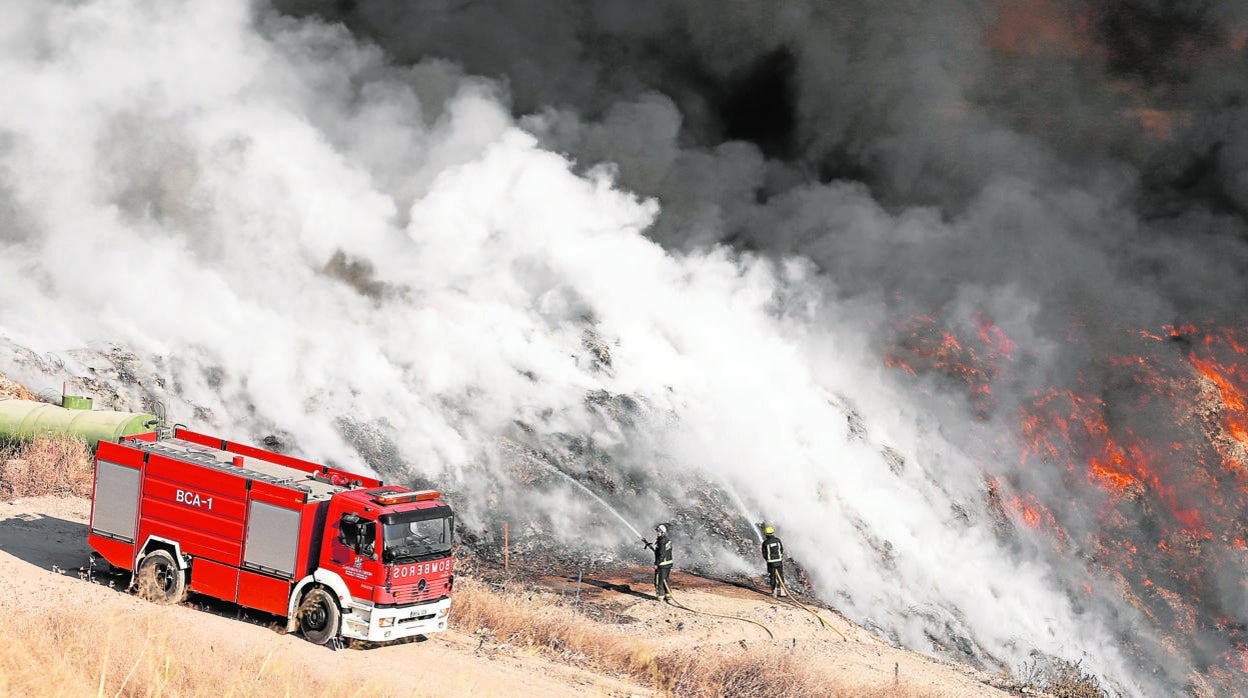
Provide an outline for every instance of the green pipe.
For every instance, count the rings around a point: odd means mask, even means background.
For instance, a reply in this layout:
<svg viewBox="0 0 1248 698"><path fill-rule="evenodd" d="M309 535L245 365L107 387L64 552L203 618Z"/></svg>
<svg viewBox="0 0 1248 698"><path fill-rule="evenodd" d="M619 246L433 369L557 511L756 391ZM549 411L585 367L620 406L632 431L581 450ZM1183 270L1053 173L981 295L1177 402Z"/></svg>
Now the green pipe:
<svg viewBox="0 0 1248 698"><path fill-rule="evenodd" d="M22 438L66 436L85 440L93 450L100 441L116 442L120 437L153 431L157 419L154 415L108 411L94 411L87 409L69 409L46 403L14 399L0 399L0 438Z"/></svg>

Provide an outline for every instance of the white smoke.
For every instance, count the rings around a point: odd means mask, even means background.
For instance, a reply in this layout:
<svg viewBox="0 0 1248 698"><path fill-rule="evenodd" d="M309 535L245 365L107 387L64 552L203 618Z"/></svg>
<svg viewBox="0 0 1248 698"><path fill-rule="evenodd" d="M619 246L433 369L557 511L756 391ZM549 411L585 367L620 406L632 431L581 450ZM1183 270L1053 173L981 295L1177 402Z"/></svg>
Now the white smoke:
<svg viewBox="0 0 1248 698"><path fill-rule="evenodd" d="M117 0L32 3L5 1L0 39L0 265L0 371L39 387L64 378L30 355L59 354L69 376L104 366L86 346L136 353L145 388L168 405L171 417L234 434L286 433L306 457L360 467L366 459L356 428L378 429L402 472L455 486L468 525L485 530L508 512L543 511L557 541L615 546L631 535L565 482L537 489L516 473L515 439L545 448L567 437L592 456L559 468L609 468L624 485L605 498L642 531L694 497L689 484L710 482L775 524L824 597L905 645L1015 667L1037 652L1079 660L1125 693L1156 692L1124 655L1119 634L1148 632L1133 609L1112 598L1081 606L1068 595L1070 573L1024 543L1004 544L987 516L980 458L997 456L965 447L996 424L976 424L963 405L921 400L882 365L891 303L964 321L984 311L1027 350L1037 370L1001 395L1006 405L1074 360L1053 347L1068 310L1079 307L1089 322L1143 326L1188 305L1175 279L1192 269L1230 271L1243 246L1227 241L1221 254L1181 251L1167 224L1141 225L1129 206L1138 173L1098 155L1087 169L1066 166L1052 148L963 103L967 83L990 67L976 40L985 7L916 14L851 3L855 22L798 4L774 17L749 5L644 3L654 12L595 11L622 44L656 42L725 81L781 47L789 52L799 84L791 159L773 157L751 143L717 140L716 104L688 89L692 74L653 77L667 61L639 55L616 70L576 59L588 50L577 29L588 13L556 2L464 6L469 17L425 17L391 2L362 4L384 50L325 20L279 15L262 3ZM842 150L879 167L877 186L812 178L817 161ZM899 47L869 42L887 30L922 38ZM897 205L910 196L923 203L961 201L955 214L931 205ZM515 25L511 42L479 30ZM1155 260L1173 259L1179 273L1156 273ZM689 46L665 43L678 25Z"/></svg>

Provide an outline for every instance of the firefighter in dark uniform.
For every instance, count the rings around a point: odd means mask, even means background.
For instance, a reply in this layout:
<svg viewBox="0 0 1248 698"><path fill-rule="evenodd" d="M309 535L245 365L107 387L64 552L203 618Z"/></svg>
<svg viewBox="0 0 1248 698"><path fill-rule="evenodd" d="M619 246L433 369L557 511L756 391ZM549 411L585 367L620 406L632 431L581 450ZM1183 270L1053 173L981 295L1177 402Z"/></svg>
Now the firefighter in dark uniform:
<svg viewBox="0 0 1248 698"><path fill-rule="evenodd" d="M772 526L766 525L763 530L765 537L762 544L762 554L766 563L773 597L783 597L787 595L783 583L783 545L779 538L775 536L775 531Z"/></svg>
<svg viewBox="0 0 1248 698"><path fill-rule="evenodd" d="M664 524L660 524L655 527L656 539L653 544L643 539L644 545L654 551L655 561L655 584L657 600L661 602L666 599L670 591L670 573L673 562L672 555L672 544L667 535L667 529Z"/></svg>

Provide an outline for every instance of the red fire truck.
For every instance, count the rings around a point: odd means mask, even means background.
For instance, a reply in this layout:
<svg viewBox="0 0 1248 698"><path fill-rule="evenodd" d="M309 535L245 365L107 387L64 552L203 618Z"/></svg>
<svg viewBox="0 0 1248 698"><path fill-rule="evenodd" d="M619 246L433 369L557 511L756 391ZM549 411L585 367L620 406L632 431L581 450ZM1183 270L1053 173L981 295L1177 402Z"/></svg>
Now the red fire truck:
<svg viewBox="0 0 1248 698"><path fill-rule="evenodd" d="M454 514L437 493L384 485L379 480L176 427L98 444L88 544L112 566L132 571L138 594L157 603L178 603L191 591L286 617L288 631L300 630L306 639L321 645L337 637L379 642L445 630L453 584L451 546Z"/></svg>

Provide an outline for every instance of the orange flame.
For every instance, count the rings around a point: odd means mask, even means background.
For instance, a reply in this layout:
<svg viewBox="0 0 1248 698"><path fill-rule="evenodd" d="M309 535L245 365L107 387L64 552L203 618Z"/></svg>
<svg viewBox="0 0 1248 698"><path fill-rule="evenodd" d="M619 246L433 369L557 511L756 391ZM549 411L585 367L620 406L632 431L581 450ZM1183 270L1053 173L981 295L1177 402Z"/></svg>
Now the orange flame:
<svg viewBox="0 0 1248 698"><path fill-rule="evenodd" d="M1248 566L1248 452L1248 330L1201 330L1187 324L1139 332L1141 352L1096 360L1086 391L1082 374L1074 388L1039 391L1021 410L1018 423L1020 467L1052 471L1067 490L1052 502L1019 486L1027 476L985 474L988 504L997 522L1012 521L1051 539L1056 547L1074 546L1088 556L1090 576L1118 589L1168 633L1167 643L1177 647L1221 637L1242 643L1229 654L1217 645L1205 645L1221 655L1217 663L1200 671L1226 695L1245 696L1234 686L1248 686L1248 618L1215 620L1226 577ZM891 358L914 375L936 373L963 383L974 400L991 393L991 384L1012 367L1020 348L989 322L978 317L973 334L940 328L931 317L921 316L904 325L909 335ZM1082 540L1071 540L1066 526L1077 526ZM1055 477L1042 474L1047 492ZM1086 593L1093 594L1092 583L1082 582Z"/></svg>
<svg viewBox="0 0 1248 698"><path fill-rule="evenodd" d="M1104 59L1109 51L1094 40L1094 18L1085 12L1072 11L1051 0L998 0L1000 11L996 22L985 36L989 47L1000 52L1032 55L1050 53Z"/></svg>
<svg viewBox="0 0 1248 698"><path fill-rule="evenodd" d="M1201 374L1216 385L1225 411L1224 424L1231 435L1240 443L1248 443L1248 397L1243 386L1248 384L1248 377L1237 364L1225 365L1209 360L1198 358L1193 354L1190 358L1192 363Z"/></svg>
<svg viewBox="0 0 1248 698"><path fill-rule="evenodd" d="M1156 141L1171 141L1174 137L1176 132L1191 125L1192 115L1189 111L1175 111L1152 108L1125 109L1121 114L1132 121L1136 122L1147 137Z"/></svg>
<svg viewBox="0 0 1248 698"><path fill-rule="evenodd" d="M1002 330L982 315L975 315L975 335L970 341L962 340L955 331L938 328L935 319L926 315L915 315L894 328L905 338L884 358L885 366L897 368L917 377L920 373L941 375L962 385L967 391L978 417L983 418L997 405L991 384L999 373L1001 360L1010 360L1017 346Z"/></svg>

